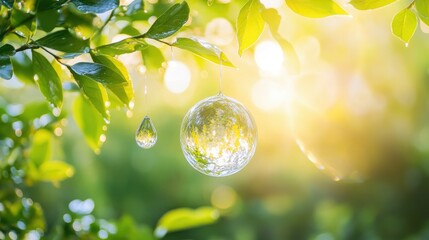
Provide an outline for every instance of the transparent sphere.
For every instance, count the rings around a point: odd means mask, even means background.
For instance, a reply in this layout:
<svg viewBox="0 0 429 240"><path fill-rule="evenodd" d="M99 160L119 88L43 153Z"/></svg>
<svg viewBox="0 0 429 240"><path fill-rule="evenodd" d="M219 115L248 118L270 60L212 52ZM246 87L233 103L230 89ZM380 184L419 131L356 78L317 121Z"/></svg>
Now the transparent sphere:
<svg viewBox="0 0 429 240"><path fill-rule="evenodd" d="M189 110L182 122L180 138L182 147L185 157L192 167L204 174L211 176L219 177L231 175L241 170L251 159L256 149L257 141L257 128L252 116L243 105L234 99L219 94L205 99L199 102Z"/></svg>

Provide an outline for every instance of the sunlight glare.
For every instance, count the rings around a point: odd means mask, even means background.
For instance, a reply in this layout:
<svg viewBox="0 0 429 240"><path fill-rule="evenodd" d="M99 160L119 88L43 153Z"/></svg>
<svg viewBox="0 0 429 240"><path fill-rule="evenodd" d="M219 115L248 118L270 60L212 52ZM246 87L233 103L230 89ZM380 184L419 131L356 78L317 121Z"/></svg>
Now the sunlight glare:
<svg viewBox="0 0 429 240"><path fill-rule="evenodd" d="M260 69L269 73L275 74L275 75L280 73L283 65L284 59L284 55L282 50L280 46L277 42L271 40L267 40L261 42L256 46L254 56L256 63Z"/></svg>
<svg viewBox="0 0 429 240"><path fill-rule="evenodd" d="M191 78L191 73L189 69L186 65L181 62L177 61L169 61L168 64L164 77L164 83L168 90L173 93L178 94L183 93L189 86Z"/></svg>

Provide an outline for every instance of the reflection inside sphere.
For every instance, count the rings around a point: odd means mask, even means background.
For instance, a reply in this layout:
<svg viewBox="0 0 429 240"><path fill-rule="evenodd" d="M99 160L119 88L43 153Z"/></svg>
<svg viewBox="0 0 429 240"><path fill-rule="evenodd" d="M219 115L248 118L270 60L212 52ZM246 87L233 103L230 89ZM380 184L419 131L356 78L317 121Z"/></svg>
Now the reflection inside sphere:
<svg viewBox="0 0 429 240"><path fill-rule="evenodd" d="M191 109L187 113L183 120L181 130L181 147L188 162L197 170L207 175L220 177L233 174L241 170L249 161L252 157L255 151L257 142L257 132L256 125L251 115L243 105L234 99L219 94L219 95L207 98L199 102Z"/></svg>

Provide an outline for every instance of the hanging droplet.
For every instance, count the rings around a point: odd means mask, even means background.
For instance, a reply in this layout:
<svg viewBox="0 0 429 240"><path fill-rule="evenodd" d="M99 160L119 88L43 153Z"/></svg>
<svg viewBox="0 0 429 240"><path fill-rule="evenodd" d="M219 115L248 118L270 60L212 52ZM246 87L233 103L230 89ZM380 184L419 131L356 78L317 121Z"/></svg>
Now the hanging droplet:
<svg viewBox="0 0 429 240"><path fill-rule="evenodd" d="M217 177L227 176L237 172L244 168L253 156L256 149L257 141L257 128L252 116L244 106L233 98L227 97L220 93L219 95L207 98L201 101L189 110L182 122L180 138L181 144L185 157L192 167L204 174Z"/></svg>
<svg viewBox="0 0 429 240"><path fill-rule="evenodd" d="M150 118L151 117L145 116L137 131L135 136L136 142L141 148L148 149L154 146L157 140L157 133L155 128Z"/></svg>

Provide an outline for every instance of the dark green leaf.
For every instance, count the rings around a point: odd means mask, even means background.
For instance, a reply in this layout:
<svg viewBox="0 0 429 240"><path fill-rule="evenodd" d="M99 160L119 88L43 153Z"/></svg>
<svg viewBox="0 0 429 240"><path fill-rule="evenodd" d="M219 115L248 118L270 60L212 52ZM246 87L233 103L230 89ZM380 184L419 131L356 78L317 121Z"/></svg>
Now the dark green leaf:
<svg viewBox="0 0 429 240"><path fill-rule="evenodd" d="M300 15L311 18L321 18L333 15L348 15L348 13L340 7L337 3L332 0L316 0L318 1L312 0L286 0L286 3L291 10Z"/></svg>
<svg viewBox="0 0 429 240"><path fill-rule="evenodd" d="M52 103L55 107L60 108L62 107L63 95L62 88L62 84L60 79L58 75L48 60L44 56L37 52L33 50L32 52L33 64L33 71L35 74L35 79L42 93L50 103Z"/></svg>
<svg viewBox="0 0 429 240"><path fill-rule="evenodd" d="M412 11L410 9L406 8L398 13L399 14L396 14L392 21L392 33L399 38L404 42L407 44L410 40L414 34L417 28L418 24L418 18L416 14Z"/></svg>
<svg viewBox="0 0 429 240"><path fill-rule="evenodd" d="M71 0L71 2L75 4L78 10L85 13L103 13L107 11L111 10L119 6L119 0Z"/></svg>
<svg viewBox="0 0 429 240"><path fill-rule="evenodd" d="M166 233L181 230L188 229L200 226L211 224L217 221L219 217L219 211L211 207L202 207L194 210L186 208L175 209L168 212L162 216L158 223L155 231L155 235L159 238L162 238Z"/></svg>
<svg viewBox="0 0 429 240"><path fill-rule="evenodd" d="M46 32L50 32L57 26L60 15L58 11L59 10L53 9L52 10L48 10L39 12L37 12L36 16L38 29L40 29Z"/></svg>
<svg viewBox="0 0 429 240"><path fill-rule="evenodd" d="M106 45L101 46L96 49L96 52L102 54L110 55L114 56L123 54L135 52L136 51L145 49L147 46L147 44L144 40L135 38L128 38L121 41L114 43Z"/></svg>
<svg viewBox="0 0 429 240"><path fill-rule="evenodd" d="M14 1L15 0L1 0L1 3L5 6L10 9L13 7Z"/></svg>
<svg viewBox="0 0 429 240"><path fill-rule="evenodd" d="M29 158L32 163L37 167L38 167L43 163L49 160L51 160L52 156L53 149L52 142L52 134L48 130L42 129L40 130L39 130L35 133L31 142L32 144L29 153Z"/></svg>
<svg viewBox="0 0 429 240"><path fill-rule="evenodd" d="M78 38L72 34L67 30L62 30L50 34L36 41L37 44L60 51L67 53L84 53L89 51L89 41Z"/></svg>
<svg viewBox="0 0 429 240"><path fill-rule="evenodd" d="M260 12L263 6L258 0L249 0L243 7L240 11L237 22L237 35L239 46L239 55L241 56L244 50L245 50L252 46L258 39L262 32L264 28L264 21L262 17Z"/></svg>
<svg viewBox="0 0 429 240"><path fill-rule="evenodd" d="M26 7L24 7L20 10L13 8L11 12L11 19L10 17L11 26L15 28L14 29L13 32L22 37L27 39L31 38L36 28L36 22L34 16L30 12L34 10L32 5L31 4ZM27 12L23 11L28 7L28 12Z"/></svg>
<svg viewBox="0 0 429 240"><path fill-rule="evenodd" d="M61 7L67 0L38 0L37 5L37 7L38 13L42 11L53 10L55 10Z"/></svg>
<svg viewBox="0 0 429 240"><path fill-rule="evenodd" d="M78 37L78 38L87 39L91 38L94 34L101 26L102 23L100 19L97 15L91 13L85 14L75 9L72 4L68 4L67 7L61 9L61 16L59 23L59 25L72 31L72 33Z"/></svg>
<svg viewBox="0 0 429 240"><path fill-rule="evenodd" d="M366 10L379 8L390 4L396 1L397 0L352 0L348 3L352 5L357 9L362 10Z"/></svg>
<svg viewBox="0 0 429 240"><path fill-rule="evenodd" d="M108 87L119 99L123 103L128 107L129 107L133 104L134 96L132 85L129 75L126 68L121 62L114 58L110 56L106 55L102 55L90 54L94 62L101 64L109 68L119 74L122 78L126 80L126 84L115 84Z"/></svg>
<svg viewBox="0 0 429 240"><path fill-rule="evenodd" d="M226 66L235 67L229 60L223 52L217 47L207 42L194 38L177 38L177 39L173 46L189 51L201 57L210 61L218 64L222 63L222 65Z"/></svg>
<svg viewBox="0 0 429 240"><path fill-rule="evenodd" d="M173 5L156 20L150 28L144 35L144 37L155 39L162 39L170 36L177 32L187 21L189 17L189 7L185 0L182 3Z"/></svg>
<svg viewBox="0 0 429 240"><path fill-rule="evenodd" d="M70 67L68 67L79 86L81 90L84 95L107 122L110 118L110 117L106 109L107 101L108 103L108 98L106 90L102 86L101 84L97 82L83 74L79 73L75 71Z"/></svg>
<svg viewBox="0 0 429 240"><path fill-rule="evenodd" d="M14 73L17 78L21 81L25 83L30 83L28 84L34 83L34 74L33 69L32 62L29 56L23 51L19 52L17 52L11 59L12 64Z"/></svg>
<svg viewBox="0 0 429 240"><path fill-rule="evenodd" d="M297 74L300 70L300 64L298 56L292 44L281 36L278 32L278 30L280 25L281 17L275 9L266 9L262 11L262 16L265 22L269 25L270 29L271 32L274 38L277 41L284 51L289 61L287 62L291 63L288 67L290 68L291 72L296 72Z"/></svg>
<svg viewBox="0 0 429 240"><path fill-rule="evenodd" d="M164 64L165 59L162 53L157 47L150 45L148 45L145 49L141 51L144 65L148 70L157 70L162 67L163 62Z"/></svg>
<svg viewBox="0 0 429 240"><path fill-rule="evenodd" d="M0 77L6 79L11 79L13 74L11 61L10 58L15 52L14 46L7 44L1 47L0 48Z"/></svg>
<svg viewBox="0 0 429 240"><path fill-rule="evenodd" d="M81 96L78 96L74 102L72 110L73 114L73 118L74 118L77 125L81 130L83 132L85 139L87 143L94 152L98 154L103 141L99 138L105 133L106 125L103 119L94 107L85 99Z"/></svg>
<svg viewBox="0 0 429 240"><path fill-rule="evenodd" d="M70 67L76 73L80 75L88 77L91 79L109 87L109 85L126 85L128 81L119 74L113 70L106 66L98 63L81 62Z"/></svg>

